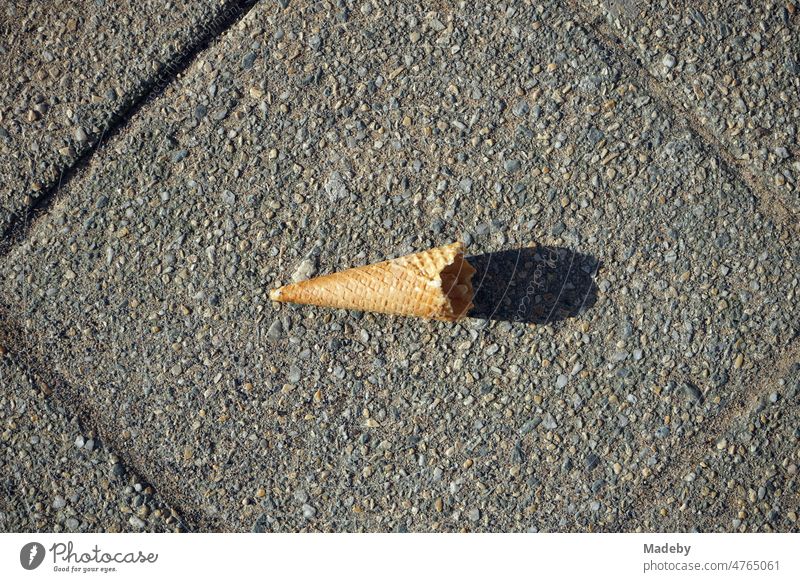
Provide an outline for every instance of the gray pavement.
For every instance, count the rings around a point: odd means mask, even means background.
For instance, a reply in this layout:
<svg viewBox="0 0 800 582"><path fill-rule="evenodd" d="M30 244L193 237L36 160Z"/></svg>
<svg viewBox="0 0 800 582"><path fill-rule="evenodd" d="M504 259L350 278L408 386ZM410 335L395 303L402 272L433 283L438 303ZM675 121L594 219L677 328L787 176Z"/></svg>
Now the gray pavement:
<svg viewBox="0 0 800 582"><path fill-rule="evenodd" d="M652 80L651 89L666 100L731 163L749 186L796 224L800 221L800 150L797 145L800 122L796 96L800 93L800 53L798 49L800 6L795 0L773 0L752 3L732 1L718 2L687 0L665 3L630 0L569 0L578 19L593 25L606 43L621 43L630 57Z"/></svg>
<svg viewBox="0 0 800 582"><path fill-rule="evenodd" d="M166 504L149 484L129 469L116 454L106 448L98 435L91 430L84 430L72 411L51 397L51 387L21 365L5 352L0 362L0 383L4 387L0 397L0 406L3 410L0 464L0 530L17 532L30 531L61 532L106 531L111 532L182 531L181 517Z"/></svg>
<svg viewBox="0 0 800 582"><path fill-rule="evenodd" d="M797 531L800 494L797 484L798 458L793 452L800 437L800 418L797 404L800 393L800 365L795 351L790 358L786 358L766 383L762 392L753 395L744 413L736 418L694 459L686 465L678 486L664 490L654 501L638 526L644 531L681 531L685 529L722 532L773 531Z"/></svg>
<svg viewBox="0 0 800 582"><path fill-rule="evenodd" d="M63 2L21 2L14 0L0 6L0 58L4 63L0 81L0 174L3 178L0 194L0 234L17 227L31 210L41 204L68 178L77 164L131 114L131 109L138 101L163 87L180 70L183 60L190 56L196 44L243 10L244 2L205 0L198 2L165 3L160 1L74 0Z"/></svg>
<svg viewBox="0 0 800 582"><path fill-rule="evenodd" d="M52 392L56 402L83 402L104 441L132 463L179 512L188 529L236 531L797 531L797 425L798 240L795 224L771 207L721 145L706 138L633 67L567 4L427 10L370 2L329 11L322 4L293 2L286 7L259 3L104 145L0 263L0 300L33 368L47 368L63 380ZM465 240L479 267L478 316L455 325L270 303L268 289L290 280L296 270L323 273L460 239ZM763 424L765 436L740 423L745 417ZM705 493L718 474L733 484ZM745 431L760 444L737 441Z"/></svg>

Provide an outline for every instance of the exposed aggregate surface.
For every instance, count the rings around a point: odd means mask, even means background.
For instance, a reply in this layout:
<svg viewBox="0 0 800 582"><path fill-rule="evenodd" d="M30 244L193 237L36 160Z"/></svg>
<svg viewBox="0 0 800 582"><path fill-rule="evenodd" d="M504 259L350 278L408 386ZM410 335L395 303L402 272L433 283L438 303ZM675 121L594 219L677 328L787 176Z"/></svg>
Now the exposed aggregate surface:
<svg viewBox="0 0 800 582"><path fill-rule="evenodd" d="M687 124L672 102L649 89L651 82L673 92L682 79L652 80L650 71L632 69L638 47L623 60L573 3L548 2L424 7L395 3L259 2L98 150L30 230L0 261L0 300L23 344L5 346L11 368L19 350L62 380L43 398L13 370L2 423L18 423L11 402L22 399L58 407L81 401L102 442L153 483L162 515L201 531L797 531L798 465L798 238L796 225L764 204L763 185L744 178L788 171L794 187L769 190L790 208L797 184L791 160L739 165L733 137L753 148L768 147L749 133L708 135ZM480 314L456 324L272 304L267 293L299 273L303 278L459 240L477 257ZM80 527L133 529L122 513L98 500L99 522ZM49 528L55 514L27 523L19 507L6 511L13 528ZM787 102L782 130L796 121L797 105ZM175 528L175 524L153 519L143 528ZM688 34L677 20L664 36ZM16 466L7 461L2 478L8 481ZM797 81L778 76L783 91Z"/></svg>

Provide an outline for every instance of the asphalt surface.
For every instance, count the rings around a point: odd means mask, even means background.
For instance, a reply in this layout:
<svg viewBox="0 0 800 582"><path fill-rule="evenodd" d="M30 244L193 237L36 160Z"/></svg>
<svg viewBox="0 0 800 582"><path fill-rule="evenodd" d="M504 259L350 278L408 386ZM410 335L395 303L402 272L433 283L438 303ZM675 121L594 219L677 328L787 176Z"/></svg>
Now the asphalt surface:
<svg viewBox="0 0 800 582"><path fill-rule="evenodd" d="M0 302L4 310L4 438L15 444L1 468L4 481L18 493L0 521L9 530L66 527L84 531L139 528L232 531L798 531L798 277L796 104L778 96L796 86L798 75L763 76L770 97L744 113L744 126L771 106L776 132L728 132L679 102L692 81L685 53L676 50L671 74L660 77L642 58L663 46L632 43L600 7L548 3L426 8L389 4L258 3L132 114L74 173L9 245L0 261ZM301 272L306 277L459 240L467 241L479 288L473 318L454 324L272 304L267 292ZM91 436L152 494L138 523L116 509L117 497L71 503L72 512L29 512L48 497L20 484L18 458L46 467L75 432ZM57 410L51 444L33 448L18 410L26 401ZM750 45L731 41L711 68L720 80L736 71ZM766 35L759 58L777 60L781 39L798 31L794 8L786 22ZM676 16L654 37L678 47L690 44L695 26ZM726 128L740 122L729 101L708 94ZM88 473L85 485L53 483L52 494L97 486L101 476ZM742 158L781 143L790 157ZM62 461L70 468L86 461L80 448ZM110 494L124 499L130 483L114 482ZM731 22L738 35L751 23ZM708 26L722 22L710 10ZM788 173L778 187L774 171Z"/></svg>

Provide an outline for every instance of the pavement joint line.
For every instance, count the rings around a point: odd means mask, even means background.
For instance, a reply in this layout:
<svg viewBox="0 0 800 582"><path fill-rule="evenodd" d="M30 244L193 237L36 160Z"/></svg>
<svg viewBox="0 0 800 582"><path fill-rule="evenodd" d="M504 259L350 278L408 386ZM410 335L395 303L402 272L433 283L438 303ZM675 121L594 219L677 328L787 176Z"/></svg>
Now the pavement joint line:
<svg viewBox="0 0 800 582"><path fill-rule="evenodd" d="M707 129L691 110L684 108L669 96L669 92L660 80L645 69L625 47L623 40L619 38L602 16L592 17L577 4L577 0L564 0L564 4L576 23L591 38L610 53L625 73L658 101L667 115L679 126L688 130L706 152L719 161L722 169L738 180L758 201L764 215L788 227L796 233L800 233L800 216L787 207L781 199L773 194L765 184L763 178L758 177L733 155L722 142Z"/></svg>
<svg viewBox="0 0 800 582"><path fill-rule="evenodd" d="M583 12L574 0L563 0L577 24L592 39L614 56L622 71L638 83L660 104L662 109L678 126L688 130L704 150L720 162L721 170L739 181L758 201L765 216L771 218L797 232L799 220L757 177L733 156L722 142L703 126L691 111L683 109L671 99L660 81L641 66L633 56L626 50L622 41L601 16L589 20L579 15ZM712 419L703 432L692 435L690 445L685 453L670 460L664 469L643 484L631 507L619 521L622 526L621 531L634 531L625 528L625 524L639 522L647 504L651 511L656 508L661 496L657 492L658 483L677 481L692 467L702 460L703 454L718 435L724 433L742 417L754 409L762 395L762 387L786 372L791 364L800 361L800 344L796 335L772 357L771 373L765 382L749 382L750 388L745 388L724 412Z"/></svg>
<svg viewBox="0 0 800 582"><path fill-rule="evenodd" d="M128 98L119 109L111 113L98 138L92 142L70 163L61 169L58 179L44 188L39 196L25 209L12 217L6 229L0 235L0 258L4 257L14 248L28 238L31 230L39 218L47 213L54 203L60 198L60 194L77 175L91 167L91 162L96 152L101 149L104 140L109 140L123 131L148 103L156 98L196 61L200 54L210 47L216 39L222 36L245 17L260 0L235 0L209 22L202 22L196 25L196 35L193 42L179 50L159 66L152 76L141 83L139 89Z"/></svg>
<svg viewBox="0 0 800 582"><path fill-rule="evenodd" d="M81 395L80 391L66 381L57 373L46 367L44 357L35 348L24 340L25 333L9 314L5 306L0 306L0 345L6 349L6 353L0 357L13 359L22 369L33 385L49 398L56 400L75 416L79 425L84 432L94 431L111 452L115 453L129 469L153 486L156 491L174 511L173 515L186 532L203 531L215 531L213 524L198 511L187 510L179 493L180 489L178 484L171 485L166 474L155 470L147 470L148 464L145 459L133 454L124 446L119 437L121 433L113 419L111 422L99 420L87 398Z"/></svg>

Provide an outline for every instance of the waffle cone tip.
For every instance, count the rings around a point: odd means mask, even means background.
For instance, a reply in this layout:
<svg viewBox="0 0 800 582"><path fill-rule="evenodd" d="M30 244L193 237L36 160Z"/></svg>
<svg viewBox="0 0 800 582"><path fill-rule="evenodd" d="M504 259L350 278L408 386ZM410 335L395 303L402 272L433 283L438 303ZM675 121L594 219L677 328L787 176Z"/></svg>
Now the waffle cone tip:
<svg viewBox="0 0 800 582"><path fill-rule="evenodd" d="M471 279L476 270L464 259L464 244L459 242L391 260L346 270L284 286L270 291L270 297L273 301L298 303L327 307L351 309L450 321L462 319L472 307L473 290Z"/></svg>

